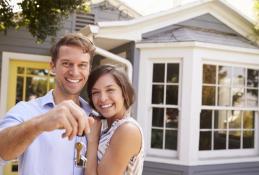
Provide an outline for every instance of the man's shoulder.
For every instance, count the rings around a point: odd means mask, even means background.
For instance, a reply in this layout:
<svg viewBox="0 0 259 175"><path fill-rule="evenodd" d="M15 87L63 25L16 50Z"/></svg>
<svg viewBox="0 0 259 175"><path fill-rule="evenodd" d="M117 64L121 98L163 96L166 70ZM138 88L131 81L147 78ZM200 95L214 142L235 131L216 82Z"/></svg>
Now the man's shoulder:
<svg viewBox="0 0 259 175"><path fill-rule="evenodd" d="M80 104L82 109L84 109L84 110L87 114L91 113L92 109L88 102L81 97L79 97Z"/></svg>

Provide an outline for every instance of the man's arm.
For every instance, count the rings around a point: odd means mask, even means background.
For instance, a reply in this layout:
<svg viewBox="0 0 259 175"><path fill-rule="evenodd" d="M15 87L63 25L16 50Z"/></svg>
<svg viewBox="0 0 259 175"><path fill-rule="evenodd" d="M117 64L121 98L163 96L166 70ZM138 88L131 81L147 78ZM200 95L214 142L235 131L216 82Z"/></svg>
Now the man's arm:
<svg viewBox="0 0 259 175"><path fill-rule="evenodd" d="M77 135L77 134L82 135L83 132L88 133L90 132L90 128L93 122L91 122L92 118L86 116L85 112L77 105L73 101L69 100L70 101L65 101L57 105L53 109L46 113L38 116L34 118L16 126L10 127L0 131L0 157L4 160L11 160L16 158L21 155L39 134L46 131L52 131L58 129L63 129L66 131L62 135L62 137L68 137L68 139L71 139Z"/></svg>
<svg viewBox="0 0 259 175"><path fill-rule="evenodd" d="M0 157L4 160L11 160L16 158L22 154L26 149L41 132L38 127L39 123L39 118L34 118L19 125L10 127L5 129L0 132Z"/></svg>

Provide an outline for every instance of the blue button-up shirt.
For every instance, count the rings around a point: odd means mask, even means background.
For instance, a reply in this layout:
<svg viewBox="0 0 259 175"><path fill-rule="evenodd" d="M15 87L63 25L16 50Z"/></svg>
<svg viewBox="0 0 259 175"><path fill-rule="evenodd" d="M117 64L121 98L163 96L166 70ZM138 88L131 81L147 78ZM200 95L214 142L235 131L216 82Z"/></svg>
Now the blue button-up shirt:
<svg viewBox="0 0 259 175"><path fill-rule="evenodd" d="M83 169L81 168L75 167L75 150L74 146L76 141L84 141L85 143L86 138L75 138L70 141L61 137L64 130L56 130L49 132L44 132L37 137L27 149L19 158L19 173L22 175L83 175ZM52 109L55 105L53 98L52 91L50 91L44 96L28 102L20 102L9 111L6 115L0 122L0 130L12 126L20 124L25 121L29 120L35 117L47 112ZM85 111L87 116L91 110L87 102L80 98L80 102L81 106Z"/></svg>

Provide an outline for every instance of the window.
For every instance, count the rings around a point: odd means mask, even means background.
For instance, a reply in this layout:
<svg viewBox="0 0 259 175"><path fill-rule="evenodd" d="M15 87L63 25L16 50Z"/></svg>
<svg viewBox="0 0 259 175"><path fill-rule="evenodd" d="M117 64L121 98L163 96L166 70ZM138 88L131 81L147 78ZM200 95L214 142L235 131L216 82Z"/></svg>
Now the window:
<svg viewBox="0 0 259 175"><path fill-rule="evenodd" d="M199 150L233 150L237 149L246 150L255 148L255 128L256 118L258 115L258 92L259 88L258 84L259 78L259 69L250 68L239 66L231 66L208 64L203 64L203 71L202 94L202 109L200 115L200 131Z"/></svg>
<svg viewBox="0 0 259 175"><path fill-rule="evenodd" d="M152 113L151 136L151 149L170 150L177 150L178 120L179 122L179 63L153 63L152 90L152 97L151 101Z"/></svg>

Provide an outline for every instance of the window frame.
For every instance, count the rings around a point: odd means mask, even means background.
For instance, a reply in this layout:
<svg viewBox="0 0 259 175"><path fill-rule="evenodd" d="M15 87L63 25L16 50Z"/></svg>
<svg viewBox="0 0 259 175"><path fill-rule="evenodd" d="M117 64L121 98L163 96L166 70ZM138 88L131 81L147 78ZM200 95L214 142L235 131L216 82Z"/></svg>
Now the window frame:
<svg viewBox="0 0 259 175"><path fill-rule="evenodd" d="M199 154L199 158L202 160L205 159L216 158L237 157L241 157L254 156L258 154L258 142L259 136L258 132L259 122L258 116L259 118L259 100L257 106L258 107L243 107L233 106L232 103L232 99L231 101L231 105L227 107L225 106L218 106L217 100L218 96L217 91L216 89L215 96L215 104L214 106L206 105L202 105L202 99L201 102L200 112L203 110L223 110L232 111L230 110L254 111L256 112L254 124L254 148L244 149L243 148L237 149L212 150L198 150ZM240 61L235 63L223 61L224 60L203 60L201 63L201 74L203 77L203 67L206 63L207 65L224 66L235 67L247 69L254 69L259 70L259 65L245 63ZM203 79L201 79L201 100L203 97L202 98L202 93L203 85L207 83L203 83ZM200 133L201 129L199 126L199 141L200 139ZM216 82L216 88L220 87L217 83L217 79ZM247 75L245 78L245 83L247 82ZM216 73L216 79L218 78L217 71ZM230 89L231 87L232 89L233 85L231 82ZM248 87L246 83L244 89ZM209 129L213 132L214 130L213 128ZM247 100L245 100L245 104L247 104ZM227 130L229 131L229 127ZM243 128L241 128L242 132ZM233 75L233 71L232 74L230 75ZM232 91L231 94L232 96Z"/></svg>
<svg viewBox="0 0 259 175"><path fill-rule="evenodd" d="M167 158L175 158L178 156L179 152L180 132L179 134L180 128L179 130L180 125L181 115L181 105L182 101L181 97L182 87L182 59L173 57L171 58L149 58L150 64L148 65L152 74L149 74L150 76L148 83L148 89L150 89L149 96L150 96L148 104L148 116L153 116L152 115L152 108L155 107L159 107L164 109L169 108L177 108L178 110L178 118L177 139L177 149L175 150L159 149L155 148L151 148L151 138L152 132L151 134L152 126L152 117L150 117L150 120L148 120L147 127L148 128L147 141L146 140L148 146L147 149L148 154L153 156L157 156ZM179 65L179 80L177 84L178 84L178 105L174 105L156 104L152 104L152 90L153 82L152 78L153 76L153 65L158 63L165 64L175 63ZM164 92L164 102L166 99L166 95ZM164 82L164 86L166 86L168 82ZM165 70L165 74L166 74L166 68ZM163 130L165 129L164 127ZM165 137L164 135L163 138Z"/></svg>

